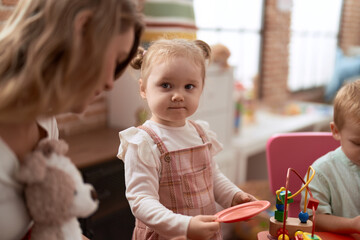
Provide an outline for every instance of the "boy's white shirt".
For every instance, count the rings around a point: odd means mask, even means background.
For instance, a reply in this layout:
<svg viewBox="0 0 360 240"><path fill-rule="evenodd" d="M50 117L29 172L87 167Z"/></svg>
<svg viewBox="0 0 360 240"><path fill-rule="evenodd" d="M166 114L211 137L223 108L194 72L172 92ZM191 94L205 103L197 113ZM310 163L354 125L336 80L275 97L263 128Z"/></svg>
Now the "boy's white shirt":
<svg viewBox="0 0 360 240"><path fill-rule="evenodd" d="M186 235L191 216L187 216L174 213L165 207L160 203L158 194L159 188L160 152L149 135L144 130L132 127L119 133L121 143L119 148L118 157L124 161L125 169L126 195L133 213L137 218L152 228L162 236L169 238ZM150 121L146 121L144 125L152 129L161 139L164 143L168 151L172 151L197 146L203 144L202 140L196 130L194 126L187 121L184 127L172 127L166 126ZM225 208L230 207L234 195L241 190L222 174L213 158L213 167L214 193L216 202ZM216 134L209 129L209 125L203 121L196 121L203 129L212 144L211 151L212 157L222 150L222 145L216 139Z"/></svg>
<svg viewBox="0 0 360 240"><path fill-rule="evenodd" d="M329 214L348 218L352 218L360 215L360 166L358 166L349 160L343 152L340 146L335 150L330 152L316 160L312 165L315 171L315 178L310 182L309 186L315 199L319 200L319 205L316 213ZM300 209L303 209L305 193L303 190ZM311 209L308 214L312 214Z"/></svg>

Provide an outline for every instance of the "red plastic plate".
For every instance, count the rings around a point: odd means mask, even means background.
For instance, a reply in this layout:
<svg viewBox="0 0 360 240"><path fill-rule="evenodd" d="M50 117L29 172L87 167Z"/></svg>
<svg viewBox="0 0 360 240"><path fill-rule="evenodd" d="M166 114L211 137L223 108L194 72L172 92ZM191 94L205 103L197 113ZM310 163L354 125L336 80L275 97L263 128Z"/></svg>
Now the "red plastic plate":
<svg viewBox="0 0 360 240"><path fill-rule="evenodd" d="M259 200L238 205L225 209L215 214L217 217L216 221L219 222L229 223L234 222L247 220L253 217L261 212L265 210L270 206L270 202L268 201L263 200Z"/></svg>

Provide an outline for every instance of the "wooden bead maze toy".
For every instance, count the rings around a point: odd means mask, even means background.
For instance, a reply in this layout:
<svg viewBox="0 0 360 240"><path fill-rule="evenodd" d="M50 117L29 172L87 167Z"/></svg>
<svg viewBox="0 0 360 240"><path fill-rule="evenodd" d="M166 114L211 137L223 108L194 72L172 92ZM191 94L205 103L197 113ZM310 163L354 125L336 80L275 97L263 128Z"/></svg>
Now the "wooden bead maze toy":
<svg viewBox="0 0 360 240"><path fill-rule="evenodd" d="M303 179L294 169L290 168L287 170L286 184L285 188L283 187L276 191L276 206L275 215L270 218L269 234L268 239L286 240L294 239L297 240L321 240L321 238L314 234L315 228L315 213L319 203L319 201L313 198L312 194L308 186L312 180L315 174L315 170L310 166L307 171L306 182ZM304 209L299 214L299 218L287 217L288 209L287 205L293 203L293 198L304 190L306 191L304 205ZM293 195L288 189L289 184L290 172L293 172L300 178L304 185ZM309 215L307 212L307 208L311 209L313 214L312 220L314 221L309 220ZM310 198L308 200L308 193L310 194Z"/></svg>

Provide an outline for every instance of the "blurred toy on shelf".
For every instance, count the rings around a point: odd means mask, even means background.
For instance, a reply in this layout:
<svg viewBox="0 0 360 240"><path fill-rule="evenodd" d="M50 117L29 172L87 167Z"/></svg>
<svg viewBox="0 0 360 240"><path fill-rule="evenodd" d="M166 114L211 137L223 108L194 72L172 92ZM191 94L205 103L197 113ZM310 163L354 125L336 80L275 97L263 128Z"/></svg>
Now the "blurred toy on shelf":
<svg viewBox="0 0 360 240"><path fill-rule="evenodd" d="M230 50L224 45L219 43L211 46L212 54L212 62L219 65L220 67L224 69L228 69L230 66L228 63L228 59L231 55L231 54Z"/></svg>
<svg viewBox="0 0 360 240"><path fill-rule="evenodd" d="M242 123L242 118L244 111L244 99L245 89L243 85L243 84L238 81L236 81L234 85L234 95L235 109L234 118L235 116L234 123L234 129L236 134L240 132L241 127Z"/></svg>
<svg viewBox="0 0 360 240"><path fill-rule="evenodd" d="M244 102L244 113L243 118L244 116L244 124L246 125L251 124L256 122L255 111L256 113L256 102L254 96L254 94L252 90L248 90L245 95Z"/></svg>
<svg viewBox="0 0 360 240"><path fill-rule="evenodd" d="M244 124L252 124L256 122L256 117L257 99L258 95L257 92L258 88L259 76L257 73L252 79L252 85L247 88L245 93L244 104Z"/></svg>
<svg viewBox="0 0 360 240"><path fill-rule="evenodd" d="M255 116L257 102L256 101L257 97L256 93L256 89L257 75L253 78L253 85L246 87L239 81L235 81L234 86L234 93L235 111L234 118L235 116L234 125L235 133L240 133L240 128L241 130L242 125L248 125L256 122L256 114Z"/></svg>
<svg viewBox="0 0 360 240"><path fill-rule="evenodd" d="M287 115L296 115L301 114L301 109L299 105L299 104L294 103L290 103L286 105L284 110L284 114Z"/></svg>
<svg viewBox="0 0 360 240"><path fill-rule="evenodd" d="M288 101L281 105L276 106L269 109L272 113L288 116L293 116L301 114L313 114L328 115L332 115L333 113L333 107L332 105L310 102Z"/></svg>

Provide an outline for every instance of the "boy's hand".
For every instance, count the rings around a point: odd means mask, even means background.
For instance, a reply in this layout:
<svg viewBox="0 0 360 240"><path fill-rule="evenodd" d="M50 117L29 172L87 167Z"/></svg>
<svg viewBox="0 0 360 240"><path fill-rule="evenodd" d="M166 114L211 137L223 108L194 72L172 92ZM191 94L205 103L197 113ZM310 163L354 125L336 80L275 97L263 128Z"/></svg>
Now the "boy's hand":
<svg viewBox="0 0 360 240"><path fill-rule="evenodd" d="M360 240L360 234L354 233L356 234L353 234L349 235L353 238L355 239L353 240Z"/></svg>
<svg viewBox="0 0 360 240"><path fill-rule="evenodd" d="M231 206L233 206L244 203L253 201L257 201L259 199L257 199L252 195L242 191L239 191L234 195Z"/></svg>
<svg viewBox="0 0 360 240"><path fill-rule="evenodd" d="M216 216L208 215L199 215L191 218L188 228L187 235L188 238L194 240L206 240L212 238L218 230L219 230L220 226L219 222L214 222L217 218Z"/></svg>
<svg viewBox="0 0 360 240"><path fill-rule="evenodd" d="M354 224L354 228L355 228L354 230L357 235L357 238L355 239L360 239L360 215L358 216L357 216L353 218L352 219L352 220Z"/></svg>

